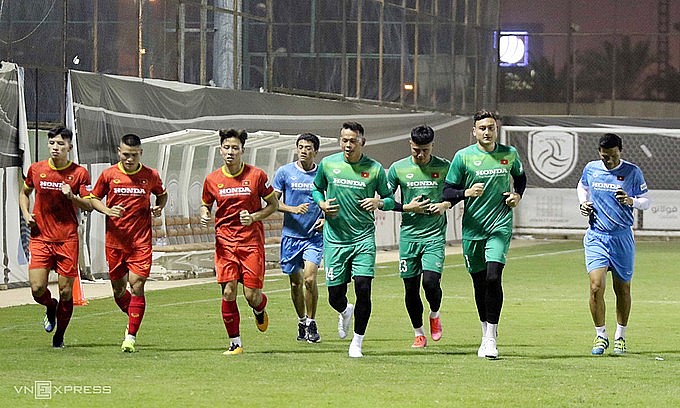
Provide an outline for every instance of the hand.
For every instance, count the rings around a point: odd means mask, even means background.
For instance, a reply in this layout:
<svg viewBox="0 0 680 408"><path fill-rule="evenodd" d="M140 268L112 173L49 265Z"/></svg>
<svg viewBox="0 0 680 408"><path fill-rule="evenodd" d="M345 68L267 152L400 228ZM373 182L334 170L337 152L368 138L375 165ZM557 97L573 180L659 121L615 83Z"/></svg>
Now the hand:
<svg viewBox="0 0 680 408"><path fill-rule="evenodd" d="M594 211L593 204L592 202L584 202L580 204L580 212L582 216L586 216L587 217L591 215Z"/></svg>
<svg viewBox="0 0 680 408"><path fill-rule="evenodd" d="M319 206L324 213L324 214L328 216L333 217L337 216L337 215L339 211L339 205L335 204L336 198L330 198L327 200L319 202Z"/></svg>
<svg viewBox="0 0 680 408"><path fill-rule="evenodd" d="M431 203L430 199L423 195L419 195L414 198L407 204L403 205L403 212L410 212L414 213L423 214L428 213L428 208L430 207Z"/></svg>
<svg viewBox="0 0 680 408"><path fill-rule="evenodd" d="M381 199L377 198L373 197L375 198L365 198L361 200L359 200L359 204L362 209L369 212L372 212L383 207L383 203Z"/></svg>
<svg viewBox="0 0 680 408"><path fill-rule="evenodd" d="M506 192L502 194L507 197L505 200L506 205L507 205L511 208L515 208L519 203L521 199L522 198L520 194L513 192Z"/></svg>
<svg viewBox="0 0 680 408"><path fill-rule="evenodd" d="M632 206L633 204L633 199L627 195L627 194L624 190L620 189L615 192L615 197L620 204L623 205L628 206Z"/></svg>
<svg viewBox="0 0 680 408"><path fill-rule="evenodd" d="M309 207L309 203L304 203L294 207L292 213L301 215L307 213Z"/></svg>
<svg viewBox="0 0 680 408"><path fill-rule="evenodd" d="M200 223L202 227L206 227L208 226L211 219L211 215L210 212L206 212L200 215Z"/></svg>
<svg viewBox="0 0 680 408"><path fill-rule="evenodd" d="M240 220L241 224L245 226L249 226L253 224L255 222L253 214L250 214L247 210L243 210L239 213L240 217Z"/></svg>
<svg viewBox="0 0 680 408"><path fill-rule="evenodd" d="M118 218L122 216L125 211L124 207L120 205L114 205L113 207L109 208L107 215L110 217Z"/></svg>
<svg viewBox="0 0 680 408"><path fill-rule="evenodd" d="M464 195L466 197L479 197L483 194L484 190L484 183L475 183L469 188L465 190Z"/></svg>
<svg viewBox="0 0 680 408"><path fill-rule="evenodd" d="M163 207L157 206L152 206L151 208L151 212L154 217L160 217L162 213Z"/></svg>
<svg viewBox="0 0 680 408"><path fill-rule="evenodd" d="M426 214L439 215L445 214L446 211L452 207L450 203L445 201L446 202L434 203L430 204L426 210Z"/></svg>
<svg viewBox="0 0 680 408"><path fill-rule="evenodd" d="M63 182L61 186L61 190L64 195L65 195L67 199L71 200L74 198L74 194L73 193L70 185L64 182Z"/></svg>
<svg viewBox="0 0 680 408"><path fill-rule="evenodd" d="M320 232L321 231L322 231L325 220L324 218L320 218L316 220L316 221L312 228L312 229Z"/></svg>
<svg viewBox="0 0 680 408"><path fill-rule="evenodd" d="M26 223L28 227L34 227L38 224L35 221L35 215L32 213L28 214L25 214L24 217Z"/></svg>

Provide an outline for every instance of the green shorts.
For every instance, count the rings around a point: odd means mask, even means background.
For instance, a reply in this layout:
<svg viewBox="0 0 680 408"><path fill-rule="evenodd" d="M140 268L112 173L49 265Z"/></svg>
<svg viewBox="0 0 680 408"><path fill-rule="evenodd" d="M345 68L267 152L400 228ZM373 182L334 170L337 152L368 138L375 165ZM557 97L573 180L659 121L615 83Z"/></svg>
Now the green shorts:
<svg viewBox="0 0 680 408"><path fill-rule="evenodd" d="M400 278L404 279L414 277L419 275L425 270L442 273L445 255L445 242L441 240L436 241L414 242L400 242L399 265Z"/></svg>
<svg viewBox="0 0 680 408"><path fill-rule="evenodd" d="M512 233L497 233L490 236L486 239L478 240L462 240L463 253L465 260L466 267L469 273L475 273L486 270L486 262L496 262L506 264L506 257L509 249Z"/></svg>
<svg viewBox="0 0 680 408"><path fill-rule="evenodd" d="M374 277L374 272L376 256L376 247L374 238L351 244L335 244L324 242L324 264L326 279L326 286L330 287L348 283L350 282L353 276L359 276Z"/></svg>

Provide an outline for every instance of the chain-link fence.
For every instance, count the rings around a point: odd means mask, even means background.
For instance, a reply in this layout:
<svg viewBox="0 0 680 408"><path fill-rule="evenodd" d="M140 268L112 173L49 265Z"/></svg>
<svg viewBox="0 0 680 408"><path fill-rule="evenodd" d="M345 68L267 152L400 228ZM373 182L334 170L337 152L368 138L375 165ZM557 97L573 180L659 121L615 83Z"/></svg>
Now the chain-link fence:
<svg viewBox="0 0 680 408"><path fill-rule="evenodd" d="M335 98L348 98L401 107L441 110L457 113L470 113L480 107L495 107L497 83L495 40L500 0L481 2L472 0L167 0L5 0L0 3L0 53L3 59L18 63L27 69L27 106L30 122L60 122L64 113L65 72L69 69L172 80L188 83L246 90L287 92Z"/></svg>

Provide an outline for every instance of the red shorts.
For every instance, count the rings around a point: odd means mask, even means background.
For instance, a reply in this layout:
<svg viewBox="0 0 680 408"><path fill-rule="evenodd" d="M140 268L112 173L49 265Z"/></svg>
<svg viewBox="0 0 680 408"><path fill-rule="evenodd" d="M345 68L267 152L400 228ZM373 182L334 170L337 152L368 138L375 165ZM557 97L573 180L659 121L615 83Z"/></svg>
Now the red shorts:
<svg viewBox="0 0 680 408"><path fill-rule="evenodd" d="M109 276L112 281L120 279L130 272L143 277L148 278L150 274L152 261L152 248L150 245L136 248L129 248L123 249L106 246L106 258L109 268Z"/></svg>
<svg viewBox="0 0 680 408"><path fill-rule="evenodd" d="M30 259L29 269L47 269L48 271L54 269L57 274L74 279L79 273L78 267L79 245L78 240L62 242L48 242L39 240L31 239L29 243Z"/></svg>
<svg viewBox="0 0 680 408"><path fill-rule="evenodd" d="M246 287L253 289L263 289L265 270L265 258L264 245L248 246L227 246L225 239L218 236L216 240L215 265L218 284L236 280L242 283Z"/></svg>

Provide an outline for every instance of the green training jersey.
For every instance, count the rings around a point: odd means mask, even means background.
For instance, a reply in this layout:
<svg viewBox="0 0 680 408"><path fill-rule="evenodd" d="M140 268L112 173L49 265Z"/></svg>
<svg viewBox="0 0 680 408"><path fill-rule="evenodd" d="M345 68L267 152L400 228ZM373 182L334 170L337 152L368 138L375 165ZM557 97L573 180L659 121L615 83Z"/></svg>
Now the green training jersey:
<svg viewBox="0 0 680 408"><path fill-rule="evenodd" d="M434 203L441 202L443 187L450 165L450 161L432 155L430 162L422 166L414 163L413 158L409 156L392 164L388 172L388 185L393 193L399 188L401 192L402 203L406 204L412 201L415 197L424 196ZM403 212L402 216L400 234L400 242L420 242L424 240L445 239L446 233L446 214L434 215L410 213Z"/></svg>
<svg viewBox="0 0 680 408"><path fill-rule="evenodd" d="M464 212L462 222L463 239L472 240L487 239L492 232L502 228L511 232L512 228L513 212L505 203L506 197L504 193L510 192L510 182L511 176L518 176L524 173L523 167L518 154L514 147L496 143L496 149L490 153L482 150L475 144L459 150L454 156L446 180L449 184L462 185L465 190L477 183L484 183L484 193L479 197L466 197L464 203Z"/></svg>
<svg viewBox="0 0 680 408"><path fill-rule="evenodd" d="M361 208L359 201L365 198L373 198L377 192L381 198L385 198L384 210L390 210L394 205L393 196L387 185L387 177L381 164L365 155L356 163L349 163L344 158L344 153L340 152L326 157L319 164L318 169L314 182L315 188L319 194L313 194L317 203L322 196L325 200L336 198L335 204L339 205L339 211L336 216L327 217L323 229L324 241L335 244L354 244L368 238L375 239L375 223L374 213Z"/></svg>

